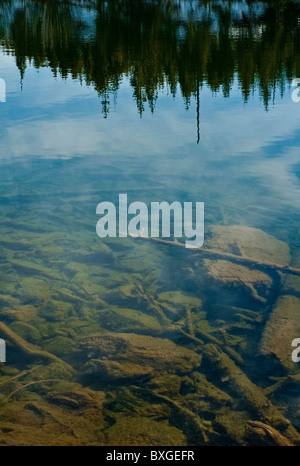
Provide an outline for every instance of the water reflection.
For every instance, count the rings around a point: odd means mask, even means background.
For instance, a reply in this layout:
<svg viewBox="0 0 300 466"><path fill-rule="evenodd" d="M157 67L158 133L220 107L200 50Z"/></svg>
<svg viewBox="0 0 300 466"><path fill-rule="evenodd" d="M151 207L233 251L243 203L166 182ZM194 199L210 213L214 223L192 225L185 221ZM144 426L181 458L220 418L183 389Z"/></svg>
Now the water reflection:
<svg viewBox="0 0 300 466"><path fill-rule="evenodd" d="M65 1L27 2L1 2L0 29L3 49L16 56L16 63L23 77L29 60L37 67L49 66L55 74L65 77L71 74L74 79L84 80L95 87L100 96L104 117L109 113L112 96L116 94L124 75L128 76L139 113L143 113L146 102L154 110L159 89L166 85L175 97L179 86L187 107L191 98L199 99L199 88L206 82L214 93L222 89L224 96L228 96L236 77L244 100L247 101L252 92L258 90L267 108L276 91L283 93L286 81L300 73L299 48L299 27L300 7L299 2L224 2L220 1L202 2L149 2L112 0L108 2L100 0L96 2L71 4Z"/></svg>
<svg viewBox="0 0 300 466"><path fill-rule="evenodd" d="M1 103L0 268L0 338L7 340L7 363L0 366L0 420L1 444L140 445L279 445L300 444L299 423L299 368L290 358L292 338L299 337L300 272L299 251L299 107L291 99L288 82L299 73L299 2L221 2L146 2L140 1L55 2L50 1L0 2L1 74L7 80L7 103ZM173 245L128 238L97 238L95 208L100 201L118 202L119 193L128 193L128 201L205 202L205 250L192 251ZM196 145L195 123L202 136ZM105 118L99 118L99 103Z"/></svg>

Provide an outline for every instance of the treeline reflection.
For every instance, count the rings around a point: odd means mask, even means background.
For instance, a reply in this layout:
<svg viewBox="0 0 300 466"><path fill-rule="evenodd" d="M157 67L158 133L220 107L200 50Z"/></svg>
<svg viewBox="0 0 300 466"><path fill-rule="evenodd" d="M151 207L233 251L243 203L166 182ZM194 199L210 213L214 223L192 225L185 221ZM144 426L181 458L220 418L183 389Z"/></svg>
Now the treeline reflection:
<svg viewBox="0 0 300 466"><path fill-rule="evenodd" d="M147 104L154 110L159 89L167 85L171 94L175 96L179 89L188 107L191 98L199 99L199 89L206 83L213 92L223 91L224 96L229 96L233 83L237 78L243 100L247 101L251 93L257 89L267 108L276 91L283 93L287 82L296 76L300 76L300 5L298 1L279 0L266 2L250 1L171 1L115 0L73 1L1 1L0 6L0 32L2 49L16 57L16 63L23 77L29 62L37 68L47 66L51 68L54 74L81 80L94 87L101 97L102 110L105 117L109 113L111 94L116 94L124 75L128 77L140 115Z"/></svg>

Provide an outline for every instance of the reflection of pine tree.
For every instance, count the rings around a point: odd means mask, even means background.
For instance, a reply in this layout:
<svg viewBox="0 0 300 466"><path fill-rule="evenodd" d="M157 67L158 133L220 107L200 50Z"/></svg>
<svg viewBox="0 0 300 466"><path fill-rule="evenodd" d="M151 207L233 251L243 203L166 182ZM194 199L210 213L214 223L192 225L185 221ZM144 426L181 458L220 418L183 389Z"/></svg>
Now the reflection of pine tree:
<svg viewBox="0 0 300 466"><path fill-rule="evenodd" d="M139 114L143 113L146 104L154 111L159 89L166 84L172 95L176 94L179 85L188 108L192 95L199 102L199 90L206 81L213 92L221 91L228 97L236 75L245 102L257 85L266 108L278 88L283 94L285 80L300 74L300 36L298 22L300 15L300 4L291 0L275 0L263 3L255 0L247 0L245 13L238 15L232 5L240 2L200 1L198 9L187 11L182 19L179 3L174 0L161 0L155 3L132 0L122 1L118 0L85 2L53 1L25 1L17 9L11 1L0 2L0 30L2 46L16 55L16 62L23 77L29 59L36 67L50 66L54 74L60 73L63 77L71 76L95 87L101 99L103 113L106 118L109 112L111 95L115 96L124 75L129 78ZM91 20L86 13L90 8ZM96 13L96 20L92 14Z"/></svg>

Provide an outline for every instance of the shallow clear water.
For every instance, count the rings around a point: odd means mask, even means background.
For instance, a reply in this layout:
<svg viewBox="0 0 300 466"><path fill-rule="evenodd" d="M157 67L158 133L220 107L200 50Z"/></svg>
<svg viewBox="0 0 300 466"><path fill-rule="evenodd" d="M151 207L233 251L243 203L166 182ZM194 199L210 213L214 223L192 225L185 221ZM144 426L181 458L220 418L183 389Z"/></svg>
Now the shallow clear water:
<svg viewBox="0 0 300 466"><path fill-rule="evenodd" d="M152 445L242 445L300 443L299 402L299 365L291 360L292 340L300 336L300 278L282 267L288 265L300 270L299 241L299 105L292 100L292 79L299 75L300 2L232 2L175 3L119 2L34 2L0 2L1 76L6 82L6 102L0 102L1 127L0 242L0 335L6 342L6 363L0 363L1 444ZM119 192L128 194L128 202L205 202L205 243L200 251L134 238L99 238L96 234L96 206L103 201L118 202Z"/></svg>

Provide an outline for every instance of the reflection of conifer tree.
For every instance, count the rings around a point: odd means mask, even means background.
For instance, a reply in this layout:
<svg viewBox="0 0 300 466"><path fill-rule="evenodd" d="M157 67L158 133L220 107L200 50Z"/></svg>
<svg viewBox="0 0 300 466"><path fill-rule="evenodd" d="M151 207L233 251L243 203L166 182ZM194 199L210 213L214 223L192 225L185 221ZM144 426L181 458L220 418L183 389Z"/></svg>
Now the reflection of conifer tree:
<svg viewBox="0 0 300 466"><path fill-rule="evenodd" d="M110 99L117 92L124 75L129 78L140 116L148 105L153 113L159 89L166 84L172 95L176 94L179 84L182 95L188 108L191 97L195 98L199 110L201 87L205 81L214 93L221 90L225 96L229 96L233 81L237 77L245 103L257 85L266 109L272 99L277 88L283 93L286 80L300 74L300 35L298 23L300 16L300 4L292 0L275 0L267 2L247 1L248 8L243 15L237 16L231 5L239 2L199 1L199 9L190 10L183 19L178 1L174 0L161 0L155 3L138 0L120 0L80 2L41 0L23 2L15 6L15 2L5 1L0 3L0 30L2 46L14 53L22 78L29 60L35 67L50 66L54 74L81 80L94 87L101 98L103 114L107 116L110 106ZM87 22L87 15L82 16L82 7L90 8L91 20Z"/></svg>

